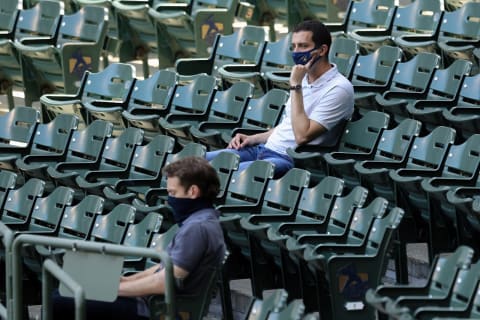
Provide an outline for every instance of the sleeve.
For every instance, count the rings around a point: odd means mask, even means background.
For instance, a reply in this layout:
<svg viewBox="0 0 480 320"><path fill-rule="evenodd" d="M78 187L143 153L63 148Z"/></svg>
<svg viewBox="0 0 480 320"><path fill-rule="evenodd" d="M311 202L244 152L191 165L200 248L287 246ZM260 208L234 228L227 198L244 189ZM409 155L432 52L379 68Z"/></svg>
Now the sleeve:
<svg viewBox="0 0 480 320"><path fill-rule="evenodd" d="M182 230L176 236L170 252L171 259L173 264L191 273L199 264L203 256L207 246L206 239L203 235L203 229L201 224L194 224Z"/></svg>
<svg viewBox="0 0 480 320"><path fill-rule="evenodd" d="M316 121L328 130L332 129L338 122L344 119L349 118L353 109L353 101L351 95L341 86L333 86L330 90L329 90L319 99L314 102L317 107L313 108L312 112L309 116L310 119Z"/></svg>

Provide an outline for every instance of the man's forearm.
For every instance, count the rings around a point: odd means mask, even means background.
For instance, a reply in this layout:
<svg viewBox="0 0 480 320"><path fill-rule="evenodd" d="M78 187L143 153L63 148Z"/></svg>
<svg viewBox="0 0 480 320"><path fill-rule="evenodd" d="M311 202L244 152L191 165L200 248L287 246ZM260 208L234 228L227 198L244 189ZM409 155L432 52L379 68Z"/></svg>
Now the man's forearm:
<svg viewBox="0 0 480 320"><path fill-rule="evenodd" d="M163 294L165 291L165 283L164 285L165 273L163 269L160 272L149 274L139 278L120 282L118 294L119 296L130 297L137 297L154 294Z"/></svg>

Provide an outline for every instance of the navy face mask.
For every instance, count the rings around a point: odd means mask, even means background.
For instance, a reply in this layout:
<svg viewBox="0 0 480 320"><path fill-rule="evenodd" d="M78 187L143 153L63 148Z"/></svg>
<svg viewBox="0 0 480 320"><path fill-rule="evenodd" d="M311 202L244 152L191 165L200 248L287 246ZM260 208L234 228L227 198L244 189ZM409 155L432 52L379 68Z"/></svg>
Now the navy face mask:
<svg viewBox="0 0 480 320"><path fill-rule="evenodd" d="M308 63L311 59L312 57L311 53L318 48L314 48L308 51L296 52L292 52L292 59L293 59L295 64L304 65ZM315 62L321 57L319 57L313 62Z"/></svg>
<svg viewBox="0 0 480 320"><path fill-rule="evenodd" d="M187 198L180 198L168 196L167 202L171 207L173 211L173 220L181 226L184 220L193 213L199 210L213 207L211 202L203 198L197 198L193 199Z"/></svg>

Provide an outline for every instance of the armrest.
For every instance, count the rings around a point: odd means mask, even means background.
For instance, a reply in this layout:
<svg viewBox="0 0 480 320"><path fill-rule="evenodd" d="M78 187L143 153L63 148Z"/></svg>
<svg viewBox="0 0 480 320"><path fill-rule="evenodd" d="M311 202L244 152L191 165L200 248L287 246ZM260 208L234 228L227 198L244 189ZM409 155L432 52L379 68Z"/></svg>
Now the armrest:
<svg viewBox="0 0 480 320"><path fill-rule="evenodd" d="M207 74L211 74L213 68L214 60L214 54L208 58L184 58L176 60L175 66L176 72L180 75L193 75L203 73Z"/></svg>
<svg viewBox="0 0 480 320"><path fill-rule="evenodd" d="M361 37L390 37L391 35L391 31L392 30L383 28L381 29L372 29L366 28L364 29L356 29L351 32L352 34L357 35Z"/></svg>
<svg viewBox="0 0 480 320"><path fill-rule="evenodd" d="M27 46L36 45L55 45L55 38L54 38L46 36L39 37L41 36L37 37L29 37L17 40L15 40L14 45L16 46L23 45Z"/></svg>
<svg viewBox="0 0 480 320"><path fill-rule="evenodd" d="M372 154L368 153L364 153L358 152L359 153L351 152L330 152L332 153L327 153L324 155L324 159L330 164L342 164L344 163L358 161L371 159L372 155Z"/></svg>

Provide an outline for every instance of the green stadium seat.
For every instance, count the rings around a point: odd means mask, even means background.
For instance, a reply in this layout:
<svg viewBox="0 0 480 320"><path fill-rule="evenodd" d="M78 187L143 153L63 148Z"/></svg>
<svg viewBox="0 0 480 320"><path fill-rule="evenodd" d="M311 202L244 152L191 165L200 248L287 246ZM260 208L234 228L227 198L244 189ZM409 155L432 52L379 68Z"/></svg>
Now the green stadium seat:
<svg viewBox="0 0 480 320"><path fill-rule="evenodd" d="M114 110L121 114L135 79L135 70L132 65L121 63L115 63L96 73L87 71L83 77L81 86L75 94L49 94L43 95L40 99L44 119L52 119L60 113L75 114L80 119L79 128L83 128L95 119L100 119L109 121L117 119L109 114L102 115L99 110L109 110L108 106L121 105ZM117 121L114 124L114 134L118 135L125 126Z"/></svg>
<svg viewBox="0 0 480 320"><path fill-rule="evenodd" d="M253 96L253 85L247 82L237 82L227 89L220 91L215 91L209 106L207 107L208 111L204 114L200 114L169 116L170 120L168 125L161 127L170 135L176 137L177 142L184 145L184 141L195 141L194 137L209 135L198 128L204 128L220 126L227 123L231 127L235 127L239 125L243 115L246 110L248 101Z"/></svg>
<svg viewBox="0 0 480 320"><path fill-rule="evenodd" d="M277 289L272 292L265 298L259 297L253 301L247 313L248 319L255 320L259 320L268 319L271 314L275 312L279 312L287 307L288 292L283 289Z"/></svg>
<svg viewBox="0 0 480 320"><path fill-rule="evenodd" d="M313 181L319 181L324 177L328 175L327 163L324 158L326 154L330 153L329 157L346 159L351 155L355 155L360 154L369 157L373 154L383 132L389 126L390 118L388 114L375 111L370 111L357 121L348 121L340 137L337 145L331 147L305 146L298 147L294 150L289 148L287 152L293 159L296 167L304 168L311 172Z"/></svg>
<svg viewBox="0 0 480 320"><path fill-rule="evenodd" d="M338 71L347 78L350 79L357 58L360 53L360 48L357 41L348 38L338 37L333 39L329 52L329 61L337 65Z"/></svg>
<svg viewBox="0 0 480 320"><path fill-rule="evenodd" d="M93 227L89 236L89 241L104 242L117 244L121 244L125 237L129 225L134 223L136 214L135 215L136 210L133 206L125 204L118 204L110 211L101 215L96 215Z"/></svg>
<svg viewBox="0 0 480 320"><path fill-rule="evenodd" d="M33 8L20 10L18 21L15 26L13 37L9 38L0 37L0 77L4 88L11 86L21 87L25 94L25 104L31 106L33 100L38 99L38 78L36 74L27 68L22 68L22 62L16 46L18 42L29 41L35 41L41 43L48 44L56 37L56 33L63 13L63 5L57 1L47 1L38 2ZM9 104L9 110L14 108L14 104ZM9 96L9 102L13 102L13 97Z"/></svg>
<svg viewBox="0 0 480 320"><path fill-rule="evenodd" d="M235 171L238 170L239 164L239 157L237 154L229 152L222 152L219 154L210 161L210 163L217 173L218 177L220 181L220 190L217 196L216 203L219 204L223 203L225 200L227 190L232 176Z"/></svg>
<svg viewBox="0 0 480 320"><path fill-rule="evenodd" d="M17 225L28 224L30 216L33 210L36 199L42 196L44 191L45 182L35 178L27 180L23 185L16 189L9 190L6 201L1 209L1 221L7 225Z"/></svg>
<svg viewBox="0 0 480 320"><path fill-rule="evenodd" d="M22 69L28 69L37 73L40 79L37 84L40 93L57 92L72 94L77 91L85 71L98 72L100 57L106 35L108 23L108 16L104 8L93 6L87 6L70 15L64 15L61 20L59 29L54 43L48 44L37 44L33 41L25 41L16 45L22 60Z"/></svg>
<svg viewBox="0 0 480 320"><path fill-rule="evenodd" d="M169 113L170 105L175 94L177 83L177 74L173 71L162 69L152 74L149 78L142 80L137 80L129 98L126 109L122 113L123 120L130 126L137 127L144 130L146 140L151 140L155 136L161 132L158 122L159 117L164 117Z"/></svg>
<svg viewBox="0 0 480 320"><path fill-rule="evenodd" d="M110 123L100 120L96 120L84 129L82 130L74 130L71 137L65 154L61 161L54 158L51 163L48 159L43 159L42 162L30 162L28 155L25 156L20 160L15 163L17 169L28 177L30 176L39 178L46 181L52 181L48 171L53 169L57 164L62 162L79 163L85 163L94 164L99 160L107 139L111 136L112 126ZM36 160L35 158L31 160Z"/></svg>

